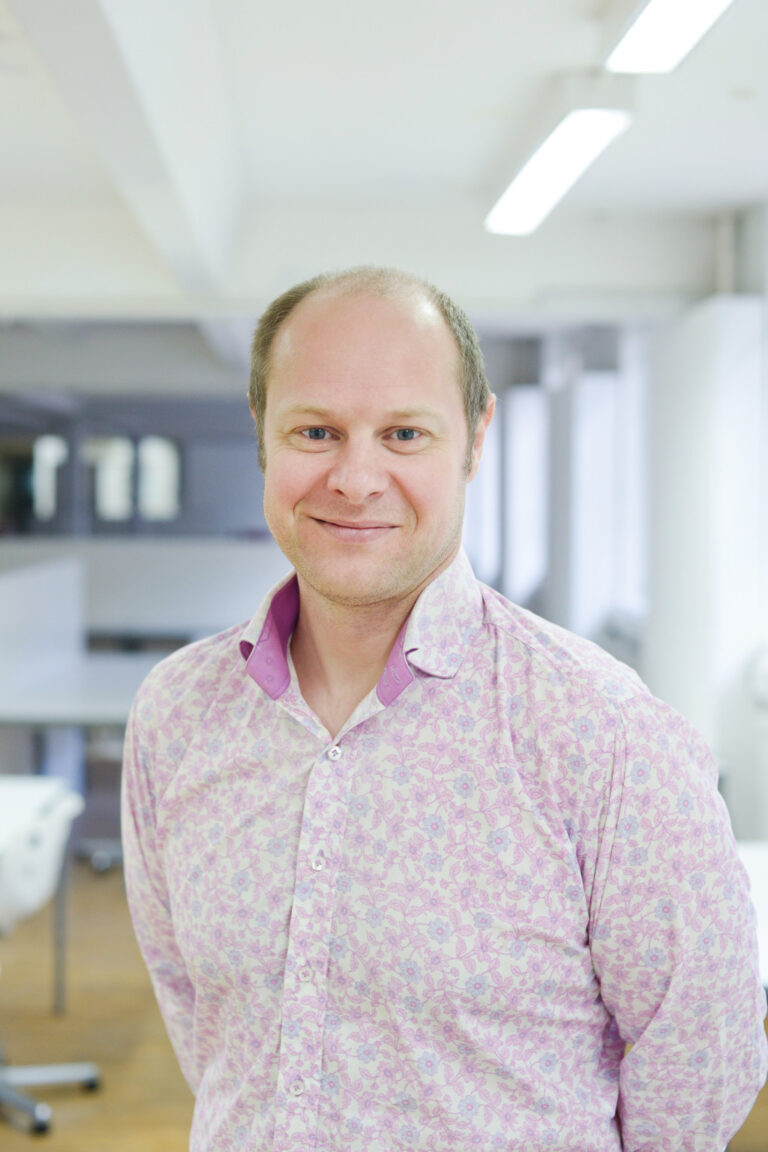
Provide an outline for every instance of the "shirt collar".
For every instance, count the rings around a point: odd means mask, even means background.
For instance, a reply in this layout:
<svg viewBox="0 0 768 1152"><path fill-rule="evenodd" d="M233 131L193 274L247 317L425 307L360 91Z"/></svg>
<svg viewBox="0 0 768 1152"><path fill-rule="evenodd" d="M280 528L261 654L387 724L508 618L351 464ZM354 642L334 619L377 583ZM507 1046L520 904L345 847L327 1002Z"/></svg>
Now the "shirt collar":
<svg viewBox="0 0 768 1152"><path fill-rule="evenodd" d="M249 623L241 637L239 647L246 664L246 670L251 677L273 699L278 699L286 690L290 682L290 674L287 659L288 643L298 617L299 595L297 576L294 571L278 583L266 596L259 610Z"/></svg>
<svg viewBox="0 0 768 1152"><path fill-rule="evenodd" d="M414 678L413 667L431 676L447 678L454 676L463 660L469 643L482 624L483 612L482 593L464 551L460 550L453 562L423 590L399 633L376 688L378 698L384 706L391 704ZM292 573L272 589L243 633L239 644L249 676L273 699L279 699L291 682L287 658L288 646L299 612L299 592L296 574Z"/></svg>

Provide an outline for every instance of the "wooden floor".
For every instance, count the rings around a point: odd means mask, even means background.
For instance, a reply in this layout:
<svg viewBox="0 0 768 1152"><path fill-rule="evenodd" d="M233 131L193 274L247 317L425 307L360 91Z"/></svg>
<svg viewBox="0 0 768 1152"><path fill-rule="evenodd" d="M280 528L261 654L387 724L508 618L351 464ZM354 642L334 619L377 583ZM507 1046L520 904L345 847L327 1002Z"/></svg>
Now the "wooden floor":
<svg viewBox="0 0 768 1152"><path fill-rule="evenodd" d="M12 1063L93 1060L101 1066L104 1087L96 1093L61 1087L40 1094L53 1108L53 1127L47 1135L32 1136L0 1120L0 1147L6 1152L21 1152L36 1144L50 1152L186 1152L193 1103L166 1038L147 977L131 931L120 869L96 876L85 863L72 866L70 885L68 1011L64 1017L52 1017L52 917L50 907L17 928L13 935L0 940L0 1034ZM768 1090L764 1089L743 1129L730 1143L728 1152L768 1152Z"/></svg>
<svg viewBox="0 0 768 1152"><path fill-rule="evenodd" d="M95 1093L64 1087L38 1090L37 1095L54 1109L51 1132L35 1137L0 1120L0 1147L7 1152L43 1146L48 1152L186 1152L193 1100L171 1051L131 929L120 869L98 876L83 862L72 865L69 902L68 1003L66 1016L52 1016L52 908L21 924L8 938L0 938L0 1035L9 1061L15 1064L92 1060L100 1065L104 1086Z"/></svg>

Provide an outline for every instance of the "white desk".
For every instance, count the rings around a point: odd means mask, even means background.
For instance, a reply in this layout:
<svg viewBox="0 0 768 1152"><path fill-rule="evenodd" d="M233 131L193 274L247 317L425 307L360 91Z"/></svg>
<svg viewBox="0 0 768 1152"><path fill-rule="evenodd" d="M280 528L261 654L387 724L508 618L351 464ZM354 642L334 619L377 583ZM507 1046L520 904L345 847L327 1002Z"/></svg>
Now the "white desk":
<svg viewBox="0 0 768 1152"><path fill-rule="evenodd" d="M63 777L75 791L83 791L84 728L91 726L124 726L131 704L141 682L160 657L157 653L81 654L62 659L42 652L34 661L0 660L0 725L29 727L41 731L37 770ZM54 1006L57 1012L64 1011L64 979L65 891L61 884L56 902ZM119 842L115 840L114 855L119 857ZM42 788L45 777L37 777ZM8 770L13 771L13 765L3 765Z"/></svg>
<svg viewBox="0 0 768 1152"><path fill-rule="evenodd" d="M160 653L83 653L58 658L42 652L34 661L0 660L0 726L16 726L32 729L34 734L34 763L37 774L58 776L65 779L73 790L83 794L85 790L85 729L89 727L124 727L133 699L143 679L161 657ZM79 842L79 850L89 856L96 867L99 859L104 867L120 859L120 846L117 840ZM7 765L6 770L14 771L14 765Z"/></svg>
<svg viewBox="0 0 768 1152"><path fill-rule="evenodd" d="M141 682L160 657L158 653L82 653L59 658L42 653L34 660L0 660L0 726L28 727L36 731L35 767L38 773L63 776L76 791L84 791L84 729L93 726L124 726L134 697Z"/></svg>
<svg viewBox="0 0 768 1152"><path fill-rule="evenodd" d="M751 888L751 897L757 913L757 929L761 978L764 985L768 989L768 841L743 841L738 843L738 851L749 877Z"/></svg>

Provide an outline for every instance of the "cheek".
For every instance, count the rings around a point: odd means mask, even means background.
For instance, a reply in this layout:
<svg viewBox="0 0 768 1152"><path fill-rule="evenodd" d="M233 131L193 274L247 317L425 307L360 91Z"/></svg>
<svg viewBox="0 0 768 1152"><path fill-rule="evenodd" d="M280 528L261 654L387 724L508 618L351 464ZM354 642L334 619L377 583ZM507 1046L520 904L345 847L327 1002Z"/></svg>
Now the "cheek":
<svg viewBox="0 0 768 1152"><path fill-rule="evenodd" d="M264 483L264 496L263 500L265 513L274 515L278 511L291 503L291 479L290 472L280 467L278 463L270 461L265 472Z"/></svg>
<svg viewBox="0 0 768 1152"><path fill-rule="evenodd" d="M301 500L307 496L320 481L320 469L315 461L309 456L299 459L294 455L291 459L275 457L268 462L264 480L264 507L266 512L279 513L291 509Z"/></svg>
<svg viewBox="0 0 768 1152"><path fill-rule="evenodd" d="M404 487L411 504L421 515L422 519L426 518L436 521L453 521L463 508L465 485L465 478L462 471L453 467L430 468L420 476L418 484L412 484Z"/></svg>

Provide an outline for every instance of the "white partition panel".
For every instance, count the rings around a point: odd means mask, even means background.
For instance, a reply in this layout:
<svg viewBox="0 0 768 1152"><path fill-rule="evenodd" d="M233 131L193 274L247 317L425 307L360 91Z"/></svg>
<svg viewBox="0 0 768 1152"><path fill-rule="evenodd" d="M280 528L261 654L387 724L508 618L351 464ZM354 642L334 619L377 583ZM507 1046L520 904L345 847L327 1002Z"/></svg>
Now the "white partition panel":
<svg viewBox="0 0 768 1152"><path fill-rule="evenodd" d="M84 647L84 574L82 561L74 557L44 560L29 567L30 555L18 555L14 566L0 570L0 713L15 694L34 693L34 684L39 676L60 669L64 678L67 669L82 654ZM35 764L29 730L15 722L12 715L0 715L0 774L29 772L33 767L53 770L67 779L77 788L81 785L82 765L81 737L74 729L63 729L55 736L56 747L45 745L41 760Z"/></svg>
<svg viewBox="0 0 768 1152"><path fill-rule="evenodd" d="M0 661L27 661L73 656L82 650L84 619L84 576L82 562L74 557L63 557L36 563L26 556L27 564L0 571Z"/></svg>
<svg viewBox="0 0 768 1152"><path fill-rule="evenodd" d="M0 569L58 556L75 557L82 561L85 572L85 624L87 631L143 636L172 635L195 637L216 632L252 616L270 587L289 571L289 564L271 539L255 541L198 538L192 539L100 539L79 537L4 541L0 545Z"/></svg>

